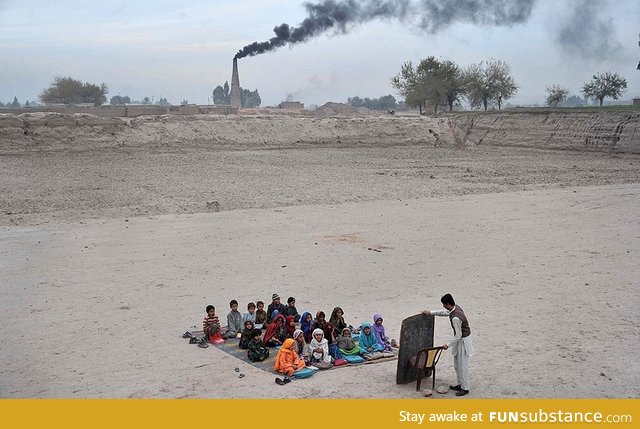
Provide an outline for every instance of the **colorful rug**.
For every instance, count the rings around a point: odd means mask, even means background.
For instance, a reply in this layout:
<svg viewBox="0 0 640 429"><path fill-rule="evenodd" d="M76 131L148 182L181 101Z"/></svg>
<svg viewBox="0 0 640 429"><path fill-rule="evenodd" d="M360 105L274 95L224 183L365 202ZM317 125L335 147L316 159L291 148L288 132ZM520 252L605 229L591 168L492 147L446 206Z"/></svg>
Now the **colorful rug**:
<svg viewBox="0 0 640 429"><path fill-rule="evenodd" d="M224 342L216 345L208 343L209 348L216 348L242 361L252 365L257 368L276 374L274 370L275 358L278 352L278 348L269 348L270 352L270 357L260 362L253 362L248 359L247 350L240 349L239 344L239 339L229 339ZM366 360L361 363L349 363L346 365L330 368L335 369L384 362L398 359L396 354L377 354L377 358L370 360ZM188 331L193 337L202 338L204 335L203 331Z"/></svg>

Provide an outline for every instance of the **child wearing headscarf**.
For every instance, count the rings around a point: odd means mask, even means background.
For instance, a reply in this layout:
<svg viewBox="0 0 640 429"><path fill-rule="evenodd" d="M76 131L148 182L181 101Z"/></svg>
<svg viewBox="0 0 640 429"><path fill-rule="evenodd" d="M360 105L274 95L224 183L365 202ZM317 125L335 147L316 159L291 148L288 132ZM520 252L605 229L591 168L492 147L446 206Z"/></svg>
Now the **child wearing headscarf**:
<svg viewBox="0 0 640 429"><path fill-rule="evenodd" d="M329 353L329 348L328 341L324 337L323 329L317 328L313 332L313 339L311 340L310 347L311 352L310 361L311 364L321 369L326 369L332 367L332 359Z"/></svg>
<svg viewBox="0 0 640 429"><path fill-rule="evenodd" d="M287 338L292 338L294 333L296 329L295 322L295 317L293 316L286 316L285 323L286 330L286 334Z"/></svg>
<svg viewBox="0 0 640 429"><path fill-rule="evenodd" d="M305 362L298 355L295 350L296 345L296 341L288 337L284 342L277 355L274 367L275 370L287 376L292 376L294 372L305 367Z"/></svg>
<svg viewBox="0 0 640 429"><path fill-rule="evenodd" d="M384 347L377 342L374 334L369 323L363 322L361 326L359 341L359 345L363 353L383 352Z"/></svg>
<svg viewBox="0 0 640 429"><path fill-rule="evenodd" d="M284 315L278 314L274 319L268 326L265 332L263 340L264 344L268 346L277 346L282 345L286 338L286 333L285 320Z"/></svg>
<svg viewBox="0 0 640 429"><path fill-rule="evenodd" d="M307 364L310 359L309 349L309 345L306 343L302 329L296 329L293 334L293 338L296 342L296 347L295 349L301 359L302 358Z"/></svg>
<svg viewBox="0 0 640 429"><path fill-rule="evenodd" d="M254 328L254 323L250 320L246 320L244 323L244 328L241 334L239 345L239 349L247 349L250 341L251 341Z"/></svg>
<svg viewBox="0 0 640 429"><path fill-rule="evenodd" d="M316 328L324 329L324 326L326 322L326 317L324 312L322 311L318 311L320 312L317 312L315 320L314 320Z"/></svg>
<svg viewBox="0 0 640 429"><path fill-rule="evenodd" d="M301 319L301 329L305 338L305 340L308 344L312 339L312 333L315 328L315 324L313 320L313 316L308 312L303 312Z"/></svg>
<svg viewBox="0 0 640 429"><path fill-rule="evenodd" d="M384 347L384 351L392 351L391 345L388 338L385 333L385 329L383 325L383 319L381 314L374 314L373 318L374 322L372 326L372 330L376 338L376 341Z"/></svg>
<svg viewBox="0 0 640 429"><path fill-rule="evenodd" d="M341 354L344 355L357 355L361 353L361 349L355 342L352 337L351 330L346 326L342 331L342 335L338 338L337 345Z"/></svg>
<svg viewBox="0 0 640 429"><path fill-rule="evenodd" d="M333 310L329 320L329 323L333 326L334 330L334 334L336 337L340 336L344 328L348 326L344 319L344 311L339 307L335 307Z"/></svg>

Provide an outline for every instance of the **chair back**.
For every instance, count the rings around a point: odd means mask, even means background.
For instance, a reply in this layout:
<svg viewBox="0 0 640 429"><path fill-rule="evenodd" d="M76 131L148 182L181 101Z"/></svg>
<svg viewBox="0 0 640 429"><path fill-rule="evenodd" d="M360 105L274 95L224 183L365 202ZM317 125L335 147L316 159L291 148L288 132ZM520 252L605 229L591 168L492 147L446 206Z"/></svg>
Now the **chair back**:
<svg viewBox="0 0 640 429"><path fill-rule="evenodd" d="M418 366L425 368L433 368L437 363L444 348L440 346L438 347L434 347L423 349L418 351L415 362L416 362Z"/></svg>

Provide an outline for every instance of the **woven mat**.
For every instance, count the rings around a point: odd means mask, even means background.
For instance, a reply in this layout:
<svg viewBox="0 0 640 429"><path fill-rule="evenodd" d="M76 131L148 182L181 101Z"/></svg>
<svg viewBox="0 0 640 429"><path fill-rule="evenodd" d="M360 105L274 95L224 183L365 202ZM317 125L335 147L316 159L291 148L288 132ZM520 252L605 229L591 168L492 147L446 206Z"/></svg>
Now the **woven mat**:
<svg viewBox="0 0 640 429"><path fill-rule="evenodd" d="M227 339L224 343L218 344L212 344L208 343L209 348L216 348L227 353L236 358L251 365L262 370L276 374L274 368L275 358L279 349L273 348L269 348L270 352L270 357L260 362L252 362L248 359L247 350L239 349L239 339ZM332 369L337 369L352 366L371 364L390 361L397 359L397 355L388 355L372 360L366 360L361 363L349 363L346 365L335 367L330 368ZM193 337L201 338L205 335L201 329L200 331L188 331ZM192 347L197 347L197 345L193 343Z"/></svg>

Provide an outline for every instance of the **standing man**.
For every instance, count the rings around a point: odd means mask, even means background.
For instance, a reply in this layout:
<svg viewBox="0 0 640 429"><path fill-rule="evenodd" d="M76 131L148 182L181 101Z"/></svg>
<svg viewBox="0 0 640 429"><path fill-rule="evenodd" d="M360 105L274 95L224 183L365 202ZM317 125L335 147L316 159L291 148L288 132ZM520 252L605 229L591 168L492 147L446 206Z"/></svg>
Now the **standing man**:
<svg viewBox="0 0 640 429"><path fill-rule="evenodd" d="M454 367L457 377L457 385L449 387L453 390L456 390L456 396L463 396L468 394L470 390L469 375L469 357L473 355L473 347L470 335L471 333L468 321L461 307L457 306L451 294L446 294L441 298L441 302L445 310L439 310L433 311L425 310L421 313L425 315L444 316L449 317L454 332L454 336L450 343L442 346L446 351L450 346L452 355L454 359Z"/></svg>

